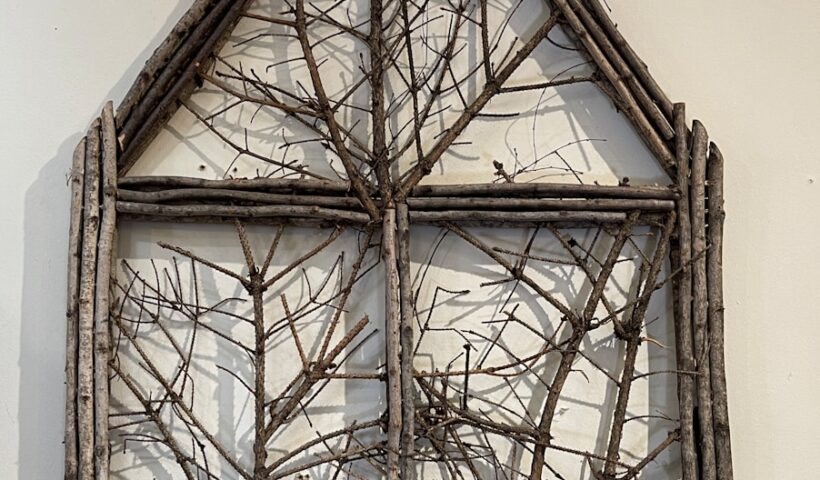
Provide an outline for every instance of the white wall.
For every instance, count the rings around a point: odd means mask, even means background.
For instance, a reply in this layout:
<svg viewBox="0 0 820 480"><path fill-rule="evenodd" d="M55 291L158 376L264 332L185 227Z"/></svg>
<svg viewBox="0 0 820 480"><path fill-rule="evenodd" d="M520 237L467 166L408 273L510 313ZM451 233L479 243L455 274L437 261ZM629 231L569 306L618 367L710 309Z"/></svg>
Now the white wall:
<svg viewBox="0 0 820 480"><path fill-rule="evenodd" d="M689 113L703 120L727 157L727 356L736 473L738 479L802 478L819 470L820 424L820 377L814 373L814 345L820 338L820 323L810 304L816 291L811 279L820 262L810 254L819 248L820 222L811 210L820 203L820 160L809 135L820 113L820 3L792 0L786 7L764 2L643 0L612 0L615 19L673 99L687 101ZM0 57L6 61L0 73L0 139L5 156L0 220L3 282L0 292L0 325L4 326L0 356L0 431L5 435L0 448L0 478L44 479L61 477L65 262L68 196L65 181L72 149L91 118L106 99L119 99L153 48L191 1L144 0L139 2L93 0L28 2L0 1Z"/></svg>

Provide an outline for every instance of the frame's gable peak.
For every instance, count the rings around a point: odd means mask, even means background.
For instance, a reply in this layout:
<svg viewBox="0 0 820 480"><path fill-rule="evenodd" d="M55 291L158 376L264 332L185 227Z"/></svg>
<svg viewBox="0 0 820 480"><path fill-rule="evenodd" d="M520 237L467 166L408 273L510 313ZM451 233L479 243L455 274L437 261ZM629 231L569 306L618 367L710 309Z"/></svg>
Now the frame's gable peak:
<svg viewBox="0 0 820 480"><path fill-rule="evenodd" d="M179 108L204 80L223 84L222 80L202 74L213 61L213 56L223 46L242 17L272 19L247 12L255 0L196 0L153 53L116 109L117 134L121 151L118 162L119 175L124 175L140 157ZM555 13L558 27L563 29L575 42L579 52L595 66L593 82L613 103L618 110L629 122L665 172L674 180L676 173L674 151L673 104L651 75L648 69L616 27L600 0L550 0L546 2ZM424 164L400 192L406 194L411 183L417 182L432 165ZM558 86L579 81L574 77L547 83ZM282 25L293 27L292 22L281 20ZM448 144L440 142L436 147L446 148ZM489 97L472 108L483 106ZM512 92L522 87L508 87ZM505 75L502 70L495 75Z"/></svg>

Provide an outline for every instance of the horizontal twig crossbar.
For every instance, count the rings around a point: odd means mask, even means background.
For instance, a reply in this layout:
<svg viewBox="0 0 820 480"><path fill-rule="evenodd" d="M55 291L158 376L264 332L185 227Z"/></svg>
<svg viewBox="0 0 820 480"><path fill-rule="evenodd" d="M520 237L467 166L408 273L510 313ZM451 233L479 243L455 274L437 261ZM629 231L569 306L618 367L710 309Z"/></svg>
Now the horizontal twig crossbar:
<svg viewBox="0 0 820 480"><path fill-rule="evenodd" d="M674 200L678 198L679 194L675 187L645 186L544 183L475 183L477 184L439 185L420 185L414 188L409 198L426 197L487 197L546 198L616 198ZM211 180L192 177L170 176L141 176L119 178L118 189L138 191L165 190L188 188L265 191L279 193L286 192L328 194L350 193L352 197L352 190L348 182L335 180L264 178Z"/></svg>
<svg viewBox="0 0 820 480"><path fill-rule="evenodd" d="M303 226L308 227L330 227L336 225L368 225L372 221L362 212L306 206L268 206L240 207L225 205L175 205L143 204L128 202L117 202L117 211L123 220L156 222L197 223L209 224L232 223L236 218L251 224ZM410 223L416 225L443 225L447 223L455 223L465 226L488 227L530 227L552 225L561 228L581 228L598 225L623 223L627 217L626 212L600 211L541 211L537 212L507 211L448 210L444 211L409 211ZM643 215L637 225L658 225L662 217L661 213Z"/></svg>
<svg viewBox="0 0 820 480"><path fill-rule="evenodd" d="M117 211L127 218L148 221L167 221L171 219L182 219L186 222L223 223L238 218L254 223L324 225L343 224L364 225L372 222L357 197L350 194L348 183L341 181L274 179L270 178L211 180L186 177L125 177L119 183ZM660 215L675 208L676 191L670 188L565 184L491 184L425 185L416 187L407 202L410 222L414 224L438 224L453 222L465 225L494 227L513 226L517 227L557 224L568 226L581 226L624 222L628 212L639 211L645 213L640 223L656 224ZM375 203L381 205L381 198L375 197Z"/></svg>
<svg viewBox="0 0 820 480"><path fill-rule="evenodd" d="M618 198L595 198L587 199L569 198L461 197L414 197L407 200L408 207L415 210L504 210L567 211L590 210L628 211L632 210L653 211L671 211L676 207L673 200ZM149 191L119 190L118 197L119 201L152 204L184 204L189 203L242 205L246 206L293 205L342 208L363 211L358 198L341 195L312 195L206 188L196 189L182 188L169 190ZM375 200L377 204L381 203L379 198Z"/></svg>

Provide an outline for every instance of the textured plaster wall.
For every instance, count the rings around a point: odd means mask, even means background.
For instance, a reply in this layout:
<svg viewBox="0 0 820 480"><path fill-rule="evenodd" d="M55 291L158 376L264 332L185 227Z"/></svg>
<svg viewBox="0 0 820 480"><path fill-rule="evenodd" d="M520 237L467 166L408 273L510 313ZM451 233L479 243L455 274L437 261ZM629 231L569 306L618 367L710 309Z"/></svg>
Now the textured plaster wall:
<svg viewBox="0 0 820 480"><path fill-rule="evenodd" d="M727 156L727 241L726 256L728 373L736 471L738 479L809 478L819 469L820 377L816 373L820 324L813 302L818 293L813 280L820 266L815 254L819 247L820 163L813 131L820 122L820 3L805 1L776 2L639 0L611 0L614 15L630 41L674 100L686 100L690 114L702 119ZM107 98L119 100L147 56L190 2L147 0L139 2L93 0L29 2L0 0L0 137L3 151L0 222L0 324L3 328L0 355L0 478L48 479L61 477L65 263L68 193L65 180L72 150L89 119Z"/></svg>

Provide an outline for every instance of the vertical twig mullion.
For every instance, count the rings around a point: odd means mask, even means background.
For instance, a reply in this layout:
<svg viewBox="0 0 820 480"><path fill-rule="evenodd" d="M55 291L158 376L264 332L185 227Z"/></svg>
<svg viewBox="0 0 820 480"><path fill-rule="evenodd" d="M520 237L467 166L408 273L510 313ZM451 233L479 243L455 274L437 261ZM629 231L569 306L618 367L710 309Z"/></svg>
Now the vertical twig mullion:
<svg viewBox="0 0 820 480"><path fill-rule="evenodd" d="M414 474L410 460L414 452L415 403L414 398L414 373L413 362L414 340L413 321L415 312L412 294L412 284L410 268L410 234L408 205L400 202L397 206L398 247L398 261L401 310L400 340L401 358L402 427L401 434L401 456L400 471L402 480L412 479Z"/></svg>
<svg viewBox="0 0 820 480"><path fill-rule="evenodd" d="M385 272L385 322L387 381L388 413L387 466L387 476L389 480L398 480L400 476L399 458L401 449L400 442L402 428L401 363L400 331L401 327L401 308L399 278L397 265L396 238L396 212L395 208L384 209L382 233L382 256Z"/></svg>

